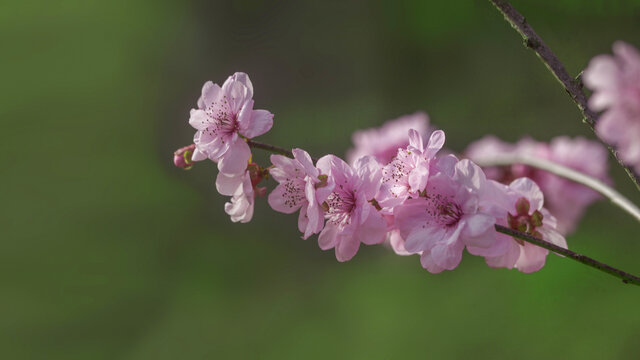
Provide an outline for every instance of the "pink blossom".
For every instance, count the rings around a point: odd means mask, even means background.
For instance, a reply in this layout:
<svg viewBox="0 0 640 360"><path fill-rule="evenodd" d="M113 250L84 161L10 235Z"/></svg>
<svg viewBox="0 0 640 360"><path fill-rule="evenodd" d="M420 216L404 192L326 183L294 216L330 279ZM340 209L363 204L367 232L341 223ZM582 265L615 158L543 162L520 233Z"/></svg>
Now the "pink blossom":
<svg viewBox="0 0 640 360"><path fill-rule="evenodd" d="M300 209L298 224L300 231L304 233L303 239L307 239L310 235L319 233L324 228L324 211L321 204L330 196L334 186L333 179L315 167L308 153L300 149L293 149L294 159L279 155L271 155L271 161L275 166L268 172L279 184L269 195L268 200L270 206L277 211L289 214Z"/></svg>
<svg viewBox="0 0 640 360"><path fill-rule="evenodd" d="M543 207L544 197L542 192L535 182L527 178L515 179L499 196L493 197L495 203L504 209L503 216L497 220L499 224L527 233L567 249L566 239L556 230L557 223L554 217ZM487 264L492 267L516 268L523 273L529 273L537 271L543 267L546 261L546 257L549 251L545 249L524 241L499 233L495 233L496 240L492 247L486 248L468 247L469 252L475 255L485 256Z"/></svg>
<svg viewBox="0 0 640 360"><path fill-rule="evenodd" d="M238 222L245 223L250 221L253 215L255 194L249 171L245 171L243 174L235 175L229 175L219 172L216 182L216 186L219 193L223 195L232 196L231 200L225 204L225 211L230 217L233 222Z"/></svg>
<svg viewBox="0 0 640 360"><path fill-rule="evenodd" d="M196 148L193 154L193 160L198 161L208 158L218 163L218 167L221 172L228 174L242 174L245 170L251 153L248 145L243 137L249 139L265 133L273 126L273 114L265 110L253 110L253 85L246 74L238 72L228 78L222 87L209 81L204 84L202 94L197 103L199 109L192 109L189 122L197 131L194 137Z"/></svg>
<svg viewBox="0 0 640 360"><path fill-rule="evenodd" d="M640 172L640 52L631 45L620 41L613 43L613 55L598 55L592 59L583 74L583 80L586 86L594 91L589 100L589 107L596 111L605 111L599 119L596 125L596 132L603 140L615 146L622 160L627 164L634 167L636 172Z"/></svg>
<svg viewBox="0 0 640 360"><path fill-rule="evenodd" d="M472 160L480 163L490 161L495 157L507 153L516 154L545 159L573 169L601 180L610 184L611 180L608 175L608 154L606 149L598 142L585 139L581 137L571 138L565 136L553 138L549 144L526 138L515 144L506 143L492 136L488 136L469 145L464 154ZM520 164L516 164L508 167L489 167L483 169L488 178L507 184L520 177L528 177L538 184L544 194L546 206L556 217L558 221L558 228L561 233L567 234L573 231L589 205L600 198L599 194L587 187L544 171Z"/></svg>
<svg viewBox="0 0 640 360"><path fill-rule="evenodd" d="M444 270L451 270L458 266L465 246L474 246L482 248L490 248L495 240L493 228L496 220L482 200L487 181L483 172L477 165L466 159L456 163L452 168L434 173L429 177L424 196L409 199L394 209L395 226L399 229L401 237L405 239L404 248L409 253L421 253L421 265L431 273L438 273Z"/></svg>
<svg viewBox="0 0 640 360"><path fill-rule="evenodd" d="M356 160L365 155L371 155L382 165L386 165L397 153L397 148L404 148L410 143L407 134L410 129L415 129L420 135L426 135L429 129L429 120L427 114L423 112L415 112L417 113L403 116L393 120L388 121L380 127L361 130L354 132L352 139L354 147L348 151L346 157L349 164L355 164Z"/></svg>
<svg viewBox="0 0 640 360"><path fill-rule="evenodd" d="M431 165L434 161L436 153L441 149L445 141L445 135L443 131L439 130L433 132L430 137L429 141L425 146L421 135L415 129L411 129L408 136L410 140L409 145L405 148L397 149L397 155L382 169L383 177L383 190L388 194L388 198L398 204L411 195L416 196L425 189L430 172Z"/></svg>
<svg viewBox="0 0 640 360"><path fill-rule="evenodd" d="M344 161L333 155L327 155L318 160L317 166L323 174L328 174L335 183L334 189L327 198L325 204L327 222L318 239L320 248L324 250L335 248L336 257L340 262L349 260L356 254L361 243L369 245L381 243L386 238L387 224L383 217L373 204L381 185L382 177L378 162L372 156L365 156L357 160L353 169Z"/></svg>

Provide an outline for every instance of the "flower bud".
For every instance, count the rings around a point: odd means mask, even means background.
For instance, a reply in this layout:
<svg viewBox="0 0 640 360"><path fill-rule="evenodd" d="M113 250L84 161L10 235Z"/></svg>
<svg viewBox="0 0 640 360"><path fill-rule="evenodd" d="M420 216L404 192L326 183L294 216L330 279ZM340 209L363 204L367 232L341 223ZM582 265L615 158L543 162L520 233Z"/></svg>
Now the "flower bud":
<svg viewBox="0 0 640 360"><path fill-rule="evenodd" d="M173 161L175 166L187 170L191 168L193 164L192 158L193 152L195 148L195 144L191 144L191 145L183 147L179 149L174 152L174 157Z"/></svg>

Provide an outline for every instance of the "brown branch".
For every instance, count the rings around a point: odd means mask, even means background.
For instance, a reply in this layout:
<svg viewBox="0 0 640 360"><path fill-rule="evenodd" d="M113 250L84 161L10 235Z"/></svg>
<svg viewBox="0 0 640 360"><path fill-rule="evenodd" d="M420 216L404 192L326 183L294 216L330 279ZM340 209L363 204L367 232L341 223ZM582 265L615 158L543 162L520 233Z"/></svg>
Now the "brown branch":
<svg viewBox="0 0 640 360"><path fill-rule="evenodd" d="M546 241L524 233L496 224L495 227L496 231L508 235L515 237L554 252L565 256L586 265L621 279L625 283L629 284L640 285L640 278L613 267L586 256L561 247Z"/></svg>
<svg viewBox="0 0 640 360"><path fill-rule="evenodd" d="M583 122L588 125L598 138L599 137L595 130L595 125L598 119L598 115L587 107L587 98L582 89L580 78L574 80L567 72L563 64L527 22L523 15L520 14L509 2L500 0L489 0L503 15L506 21L520 34L524 41L525 46L534 51L538 57L553 75L557 79L574 102L583 115ZM640 182L633 170L622 161L613 147L601 139L600 140L605 144L616 160L621 165L636 187L640 192Z"/></svg>
<svg viewBox="0 0 640 360"><path fill-rule="evenodd" d="M248 145L253 148L257 148L269 151L274 153L279 154L293 158L293 154L291 150L272 145L259 142L250 139L246 139ZM312 161L315 163L319 159L311 157Z"/></svg>

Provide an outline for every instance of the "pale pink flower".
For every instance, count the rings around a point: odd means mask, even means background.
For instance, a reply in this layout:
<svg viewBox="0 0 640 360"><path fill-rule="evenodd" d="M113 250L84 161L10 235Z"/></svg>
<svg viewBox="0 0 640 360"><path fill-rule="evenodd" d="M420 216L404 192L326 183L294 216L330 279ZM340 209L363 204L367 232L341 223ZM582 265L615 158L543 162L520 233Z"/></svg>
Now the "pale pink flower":
<svg viewBox="0 0 640 360"><path fill-rule="evenodd" d="M404 148L410 143L407 134L410 129L415 129L420 135L426 135L429 130L429 120L427 114L423 112L417 112L413 114L403 116L393 120L388 121L378 128L373 128L355 131L352 136L352 140L354 147L347 152L346 158L349 164L355 164L356 160L363 156L368 155L372 156L382 165L386 165L397 153L397 148Z"/></svg>
<svg viewBox="0 0 640 360"><path fill-rule="evenodd" d="M605 111L600 117L596 125L596 132L603 140L615 146L623 162L635 168L636 172L640 172L640 52L630 44L620 41L613 43L613 55L598 55L592 59L582 75L585 85L594 92L589 100L589 107L596 111Z"/></svg>
<svg viewBox="0 0 640 360"><path fill-rule="evenodd" d="M504 192L497 196L493 196L494 203L504 209L503 216L498 219L498 223L516 230L527 233L562 247L567 248L566 240L556 229L557 224L555 218L543 207L544 195L535 182L527 178L521 178L513 181ZM498 232L495 233L496 240L492 247L486 248L468 247L469 252L475 255L484 256L488 265L494 267L516 268L523 273L529 273L537 271L543 267L546 261L546 257L549 251L543 248Z"/></svg>
<svg viewBox="0 0 640 360"><path fill-rule="evenodd" d="M465 246L475 246L483 248L491 247L496 238L492 235L495 218L481 200L485 191L486 181L485 175L479 167L470 161L465 159L456 163L453 168L438 172L429 177L424 196L409 199L394 209L395 226L400 230L401 237L405 239L404 248L409 253L421 253L421 265L431 273L438 273L444 270L451 270L458 266Z"/></svg>
<svg viewBox="0 0 640 360"><path fill-rule="evenodd" d="M307 239L310 235L319 233L324 228L324 211L321 204L330 196L334 186L333 179L314 166L312 159L306 151L299 149L293 149L294 159L280 155L271 155L271 161L274 166L268 173L280 184L269 194L268 201L270 206L277 211L289 214L299 210L298 227L303 234L303 239Z"/></svg>
<svg viewBox="0 0 640 360"><path fill-rule="evenodd" d="M441 149L445 141L445 135L443 131L439 130L433 132L430 137L429 142L425 145L419 132L414 129L408 131L410 141L408 147L397 149L397 155L382 169L383 179L383 190L389 201L399 204L411 195L415 197L426 188L430 172L430 168L435 158L436 153ZM381 204L383 207L387 204Z"/></svg>
<svg viewBox="0 0 640 360"><path fill-rule="evenodd" d="M378 162L372 156L366 156L357 160L353 169L344 161L333 155L327 155L318 160L317 166L323 174L328 174L335 183L333 191L328 197L325 203L327 222L318 239L320 248L324 250L335 248L336 257L340 262L349 260L356 254L361 243L371 245L383 242L387 231L387 223L375 206L375 198L381 185L382 177Z"/></svg>
<svg viewBox="0 0 640 360"><path fill-rule="evenodd" d="M553 138L549 144L526 138L521 140L516 144L506 143L492 136L488 136L469 145L464 154L469 158L480 163L490 161L495 157L504 154L516 154L545 159L576 170L610 184L611 180L608 175L608 152L599 142L577 137L573 139L565 136ZM554 214L558 221L558 229L562 234L567 234L573 231L589 205L601 198L597 192L585 186L544 171L520 164L503 167L488 167L483 169L488 178L507 184L520 177L528 177L538 184L544 194L546 206L550 212Z"/></svg>
<svg viewBox="0 0 640 360"><path fill-rule="evenodd" d="M217 191L223 195L232 196L229 202L225 203L225 211L230 217L233 222L247 223L252 219L254 208L254 201L256 194L254 191L249 171L245 171L243 174L235 175L227 175L221 172L218 173L216 183Z"/></svg>
<svg viewBox="0 0 640 360"><path fill-rule="evenodd" d="M202 94L197 103L199 109L192 109L189 122L197 131L194 137L196 148L193 154L193 160L198 161L208 158L218 163L218 167L221 172L228 174L242 174L245 170L251 153L248 145L243 137L250 139L256 136L264 134L273 126L273 114L265 110L253 110L253 85L246 74L238 72L228 78L222 87L209 81L203 86Z"/></svg>

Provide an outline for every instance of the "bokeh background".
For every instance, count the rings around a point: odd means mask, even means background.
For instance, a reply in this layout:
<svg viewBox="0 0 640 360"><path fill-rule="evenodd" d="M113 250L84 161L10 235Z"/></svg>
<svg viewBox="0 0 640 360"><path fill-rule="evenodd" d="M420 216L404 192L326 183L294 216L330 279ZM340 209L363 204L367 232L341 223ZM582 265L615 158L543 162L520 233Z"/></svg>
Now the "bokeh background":
<svg viewBox="0 0 640 360"><path fill-rule="evenodd" d="M256 105L275 113L274 128L260 140L289 147L302 147L314 154L344 154L354 130L382 124L385 120L418 110L427 110L433 124L447 131L447 146L458 151L487 133L513 142L526 134L542 141L564 134L592 137L568 96L487 1L145 1L68 0L64 1L4 1L0 3L0 107L1 131L0 202L0 356L5 359L382 359L418 358L451 359L543 358L640 359L640 290L572 261L549 255L547 266L535 275L487 268L482 259L466 256L457 270L433 276L421 268L417 257L399 257L382 247L364 247L352 261L338 264L332 252L321 252L315 239L300 240L295 217L272 212L261 198L250 224L232 224L222 209L226 199L214 192L215 164L203 162L188 172L172 167L172 150L189 143L194 133L186 121L206 79L221 83L235 70L249 73L254 84ZM622 39L639 46L640 3L636 1L513 1L574 75L584 68L591 56L609 51L613 41ZM571 248L640 275L638 225L616 208L602 202L590 208L578 232L567 238ZM611 171L619 190L640 201L621 170L613 165Z"/></svg>

